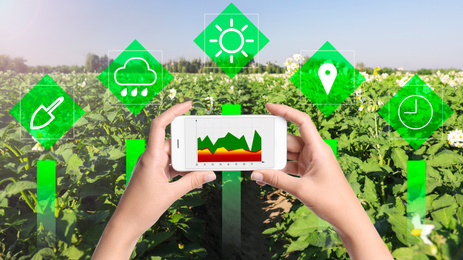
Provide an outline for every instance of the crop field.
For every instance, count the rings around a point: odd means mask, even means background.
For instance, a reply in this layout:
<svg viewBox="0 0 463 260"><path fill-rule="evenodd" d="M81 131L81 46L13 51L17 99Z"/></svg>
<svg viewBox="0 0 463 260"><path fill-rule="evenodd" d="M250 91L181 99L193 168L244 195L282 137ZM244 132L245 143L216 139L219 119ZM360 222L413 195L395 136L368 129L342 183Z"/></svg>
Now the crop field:
<svg viewBox="0 0 463 260"><path fill-rule="evenodd" d="M241 104L243 114L267 114L265 102L284 104L303 111L311 116L323 139L337 139L337 158L346 177L382 238L396 259L462 259L463 253L463 115L463 72L448 71L420 76L450 107L455 113L416 151L391 128L377 112L414 74L398 71L389 74L379 73L377 69L371 75L364 73L366 80L331 116L326 117L282 74L239 74L232 79L223 74L174 74L174 78L139 115L134 115L115 98L97 78L98 74L53 73L49 75L86 111L84 115L50 150L44 150L19 124L8 112L20 99L27 89L36 84L45 74L18 74L11 72L0 73L0 242L0 259L89 259L126 186L126 139L147 139L151 121L162 112L173 105L188 100L193 100L192 115L221 114L221 104ZM267 186L261 187L251 181L249 172L242 172L242 224L247 225L249 214L265 215L269 213L264 209L273 195L290 206L285 209L245 229L258 229L255 233L260 239L259 245L243 235L242 248L250 260L264 256L274 259L349 259L347 253L334 229L320 221L311 211L292 196ZM140 239L132 255L132 259L221 259L221 177L219 172L217 180L191 192L175 203ZM407 160L426 160L426 224L435 225L426 244L419 235L407 231ZM38 247L37 214L37 160L56 160L56 238L45 239ZM288 123L288 132L299 135L297 125ZM244 203L245 196L258 204Z"/></svg>

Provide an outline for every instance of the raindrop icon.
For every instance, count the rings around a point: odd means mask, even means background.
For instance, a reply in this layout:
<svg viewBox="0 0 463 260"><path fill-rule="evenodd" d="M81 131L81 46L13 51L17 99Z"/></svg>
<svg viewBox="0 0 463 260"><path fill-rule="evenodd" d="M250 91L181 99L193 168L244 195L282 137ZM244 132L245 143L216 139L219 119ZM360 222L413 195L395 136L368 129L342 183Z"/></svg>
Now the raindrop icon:
<svg viewBox="0 0 463 260"><path fill-rule="evenodd" d="M145 88L141 93L142 96L147 96L148 92L147 88Z"/></svg>
<svg viewBox="0 0 463 260"><path fill-rule="evenodd" d="M135 89L131 91L131 94L134 98L137 94L137 88L135 88Z"/></svg>
<svg viewBox="0 0 463 260"><path fill-rule="evenodd" d="M125 88L121 91L121 94L124 98L127 94L127 88Z"/></svg>

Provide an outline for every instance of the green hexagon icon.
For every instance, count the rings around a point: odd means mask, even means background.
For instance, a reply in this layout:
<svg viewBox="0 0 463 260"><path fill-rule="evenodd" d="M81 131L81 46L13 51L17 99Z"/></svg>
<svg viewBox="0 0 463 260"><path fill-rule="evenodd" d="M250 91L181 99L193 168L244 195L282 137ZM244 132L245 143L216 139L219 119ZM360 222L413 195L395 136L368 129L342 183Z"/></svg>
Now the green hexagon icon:
<svg viewBox="0 0 463 260"><path fill-rule="evenodd" d="M419 148L453 113L449 106L417 75L413 76L378 112L415 150Z"/></svg>
<svg viewBox="0 0 463 260"><path fill-rule="evenodd" d="M49 149L58 139L62 137L65 133L85 112L49 75L45 75L10 111L10 114L38 141L45 149Z"/></svg>
<svg viewBox="0 0 463 260"><path fill-rule="evenodd" d="M318 107L325 116L330 116L357 88L365 79L328 41L311 57L303 65L290 79L312 103Z"/></svg>
<svg viewBox="0 0 463 260"><path fill-rule="evenodd" d="M194 41L209 57L213 61L231 78L240 72L269 41L269 40L234 4L230 3L195 39Z"/></svg>
<svg viewBox="0 0 463 260"><path fill-rule="evenodd" d="M99 76L99 80L134 114L137 115L174 77L135 39Z"/></svg>

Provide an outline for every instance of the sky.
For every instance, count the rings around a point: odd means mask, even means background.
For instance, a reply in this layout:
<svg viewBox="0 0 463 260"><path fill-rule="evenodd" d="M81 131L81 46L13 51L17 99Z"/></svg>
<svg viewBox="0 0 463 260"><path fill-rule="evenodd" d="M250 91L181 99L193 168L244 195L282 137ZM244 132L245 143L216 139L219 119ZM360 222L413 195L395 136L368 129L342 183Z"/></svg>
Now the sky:
<svg viewBox="0 0 463 260"><path fill-rule="evenodd" d="M258 14L259 29L271 41L259 52L259 63L276 62L282 66L287 57L304 50L317 50L328 40L337 50L353 50L355 54L355 63L362 62L369 67L401 67L412 70L422 68L452 68L463 69L463 1L276 1L249 1L232 1L243 13ZM204 14L219 13L229 5L231 1L202 1L182 0L160 1L100 1L0 0L0 54L25 58L28 65L84 65L86 54L90 52L102 56L110 50L124 50L135 38L148 50L162 50L165 61L183 57L187 59L204 58L203 52L193 41L204 28Z"/></svg>

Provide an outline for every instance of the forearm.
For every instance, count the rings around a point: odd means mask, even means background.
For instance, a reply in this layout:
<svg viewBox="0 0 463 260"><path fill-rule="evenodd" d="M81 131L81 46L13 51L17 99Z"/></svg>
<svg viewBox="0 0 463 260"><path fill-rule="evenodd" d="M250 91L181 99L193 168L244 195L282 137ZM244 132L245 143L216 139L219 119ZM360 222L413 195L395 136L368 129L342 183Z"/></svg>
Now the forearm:
<svg viewBox="0 0 463 260"><path fill-rule="evenodd" d="M351 259L380 259L378 260L387 259L393 259L387 247L382 240L374 226L371 222L367 214L363 209L363 207L359 204L358 208L349 212L345 217L342 225L334 228L340 237Z"/></svg>
<svg viewBox="0 0 463 260"><path fill-rule="evenodd" d="M123 218L125 217L118 214L117 210L113 215L105 228L103 233L92 257L93 260L97 260L114 259L114 260L123 259L125 260L129 258L140 236L143 235L135 231L137 229L130 227L134 223Z"/></svg>
<svg viewBox="0 0 463 260"><path fill-rule="evenodd" d="M140 196L129 184L123 195L116 210L113 214L104 231L96 248L92 258L96 260L103 259L129 259L130 256L138 240L143 233L159 219L168 206L169 202L152 200L150 206L143 203L132 203L135 201L143 201ZM156 195L152 197L160 197Z"/></svg>

